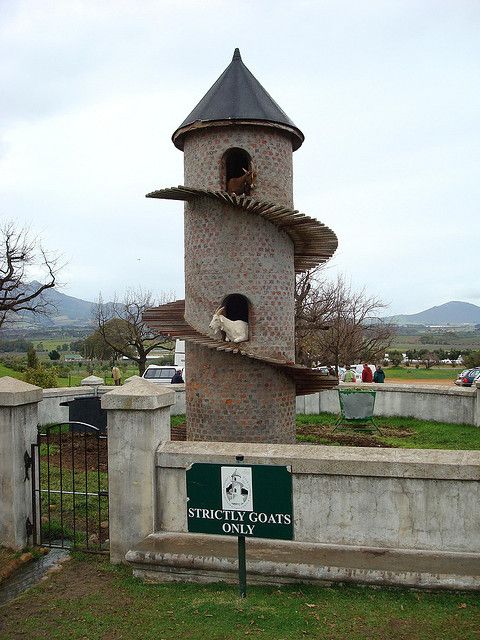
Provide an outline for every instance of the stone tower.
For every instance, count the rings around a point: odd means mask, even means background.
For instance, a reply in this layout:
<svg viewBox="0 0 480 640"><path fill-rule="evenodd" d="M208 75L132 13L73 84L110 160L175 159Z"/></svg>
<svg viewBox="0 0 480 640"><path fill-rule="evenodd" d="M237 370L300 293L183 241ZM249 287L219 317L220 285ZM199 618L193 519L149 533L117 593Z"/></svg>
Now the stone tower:
<svg viewBox="0 0 480 640"><path fill-rule="evenodd" d="M293 209L292 180L292 154L303 142L304 136L244 65L237 48L231 63L199 103L172 136L175 146L184 152L185 186L151 192L148 197L185 200L185 299L146 311L143 318L156 330L186 340L186 380L187 436L188 440L289 443L295 439L295 396L333 387L336 379L295 364L294 290L295 274L327 260L337 248L336 235L321 223ZM214 312L221 307L228 320L241 320L248 323L248 340L237 343L225 341L226 335L213 332L209 327ZM254 185L233 191L230 181L254 171Z"/></svg>

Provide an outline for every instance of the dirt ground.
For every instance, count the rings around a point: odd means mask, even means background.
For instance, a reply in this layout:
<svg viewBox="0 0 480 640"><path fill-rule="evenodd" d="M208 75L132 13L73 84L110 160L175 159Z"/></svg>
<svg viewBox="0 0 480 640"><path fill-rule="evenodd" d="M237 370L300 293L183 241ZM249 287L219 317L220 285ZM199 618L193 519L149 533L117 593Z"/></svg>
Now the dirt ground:
<svg viewBox="0 0 480 640"><path fill-rule="evenodd" d="M50 453L49 458L50 465L67 469L71 469L74 464L76 471L96 471L98 466L101 472L107 471L108 456L107 455L107 440L103 438L99 439L94 435L86 435L75 433L52 434L49 438L48 443ZM47 442L46 436L42 436L40 440L42 445L41 458L46 460Z"/></svg>
<svg viewBox="0 0 480 640"><path fill-rule="evenodd" d="M297 434L305 436L310 436L312 435L332 443L336 443L345 446L369 447L384 448L391 448L391 445L381 441L377 438L375 433L352 433L350 430L347 434L340 431L333 432L332 426L308 425L302 425L297 427ZM397 429L386 427L381 427L381 435L388 437L402 438L411 436L413 432L407 429Z"/></svg>

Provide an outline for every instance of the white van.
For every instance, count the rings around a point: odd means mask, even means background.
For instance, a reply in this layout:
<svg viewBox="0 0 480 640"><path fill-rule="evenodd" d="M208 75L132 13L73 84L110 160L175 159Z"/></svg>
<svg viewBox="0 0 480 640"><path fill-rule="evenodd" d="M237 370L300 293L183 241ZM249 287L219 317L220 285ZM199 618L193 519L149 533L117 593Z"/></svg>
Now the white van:
<svg viewBox="0 0 480 640"><path fill-rule="evenodd" d="M149 365L145 371L142 377L145 379L155 383L164 384L170 384L173 376L176 372L176 366L171 366Z"/></svg>
<svg viewBox="0 0 480 640"><path fill-rule="evenodd" d="M176 339L175 343L175 347L174 364L177 369L182 369L185 377L185 341L183 340Z"/></svg>

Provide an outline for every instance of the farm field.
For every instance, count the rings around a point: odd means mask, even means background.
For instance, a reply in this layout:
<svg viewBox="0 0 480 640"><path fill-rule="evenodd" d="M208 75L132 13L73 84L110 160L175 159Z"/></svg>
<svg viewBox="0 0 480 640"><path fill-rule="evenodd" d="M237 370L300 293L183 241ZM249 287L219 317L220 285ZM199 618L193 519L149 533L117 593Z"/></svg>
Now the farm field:
<svg viewBox="0 0 480 640"><path fill-rule="evenodd" d="M467 349L476 350L480 349L480 332L472 332L462 335L445 333L439 334L422 333L414 335L408 335L396 334L392 342L391 349L399 350L403 351L415 349L427 349L431 351L439 349L447 350L452 349L466 350Z"/></svg>

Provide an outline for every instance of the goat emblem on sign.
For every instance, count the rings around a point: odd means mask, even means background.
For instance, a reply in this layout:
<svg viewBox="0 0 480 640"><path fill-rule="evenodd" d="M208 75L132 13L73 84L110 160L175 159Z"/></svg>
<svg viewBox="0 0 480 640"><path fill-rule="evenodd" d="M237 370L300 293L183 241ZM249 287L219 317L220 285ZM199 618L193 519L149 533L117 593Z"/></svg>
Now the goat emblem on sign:
<svg viewBox="0 0 480 640"><path fill-rule="evenodd" d="M221 467L221 474L222 496L222 510L232 510L253 511L252 469L248 467Z"/></svg>

